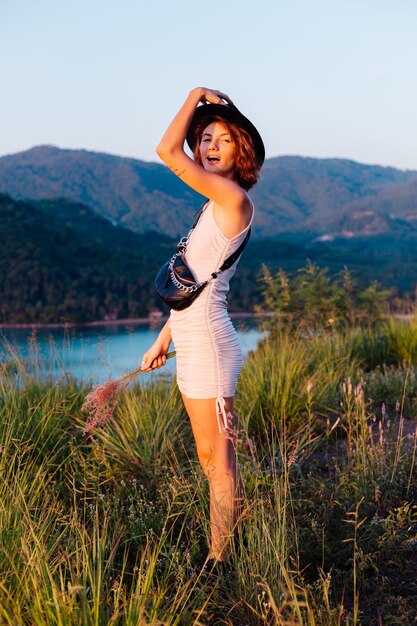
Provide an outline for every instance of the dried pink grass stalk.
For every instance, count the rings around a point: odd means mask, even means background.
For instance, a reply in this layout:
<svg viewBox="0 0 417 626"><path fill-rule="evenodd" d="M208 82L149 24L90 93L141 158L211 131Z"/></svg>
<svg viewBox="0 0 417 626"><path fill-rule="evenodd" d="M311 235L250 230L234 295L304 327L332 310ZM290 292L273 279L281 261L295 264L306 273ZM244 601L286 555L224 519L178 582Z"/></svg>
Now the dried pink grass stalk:
<svg viewBox="0 0 417 626"><path fill-rule="evenodd" d="M109 419L113 417L117 403L122 393L137 376L144 371L139 367L134 370L128 372L115 380L109 380L104 383L93 388L87 395L81 408L84 411L88 414L86 424L83 430L84 434L89 435L99 426L103 426ZM171 358L175 356L175 351L166 354L167 359Z"/></svg>

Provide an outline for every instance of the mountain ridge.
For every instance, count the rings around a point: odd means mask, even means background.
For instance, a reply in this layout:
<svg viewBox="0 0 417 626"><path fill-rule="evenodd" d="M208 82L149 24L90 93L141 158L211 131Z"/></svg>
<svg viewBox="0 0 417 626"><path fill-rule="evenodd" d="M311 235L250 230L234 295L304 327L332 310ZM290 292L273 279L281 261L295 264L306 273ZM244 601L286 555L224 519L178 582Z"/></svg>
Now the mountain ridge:
<svg viewBox="0 0 417 626"><path fill-rule="evenodd" d="M390 214L404 221L403 228L414 229L414 220L417 224L417 206L413 201L417 187L417 171L363 164L347 159L318 159L307 157L285 155L266 159L260 181L251 194L256 207L253 237L278 236L283 233L305 233L312 239L328 234L343 237L347 231L353 236L374 236L398 227L398 223L387 218ZM20 200L43 200L47 198L63 198L88 205L98 213L114 223L138 232L157 231L174 238L188 230L193 212L202 203L202 197L190 189L162 164L83 149L62 149L48 144L0 158L0 190ZM363 219L359 226L352 217L359 211L369 211L364 217L368 227L364 230Z"/></svg>

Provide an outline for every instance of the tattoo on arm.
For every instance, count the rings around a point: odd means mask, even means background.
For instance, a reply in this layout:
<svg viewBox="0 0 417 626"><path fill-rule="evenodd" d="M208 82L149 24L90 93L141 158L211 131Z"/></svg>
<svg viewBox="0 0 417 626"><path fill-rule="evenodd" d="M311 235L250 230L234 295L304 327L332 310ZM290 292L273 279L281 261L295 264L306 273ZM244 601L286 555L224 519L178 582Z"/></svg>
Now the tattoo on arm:
<svg viewBox="0 0 417 626"><path fill-rule="evenodd" d="M169 167L173 172L173 173L179 177L181 177L184 173L186 171L185 168L181 170L172 165L169 165Z"/></svg>

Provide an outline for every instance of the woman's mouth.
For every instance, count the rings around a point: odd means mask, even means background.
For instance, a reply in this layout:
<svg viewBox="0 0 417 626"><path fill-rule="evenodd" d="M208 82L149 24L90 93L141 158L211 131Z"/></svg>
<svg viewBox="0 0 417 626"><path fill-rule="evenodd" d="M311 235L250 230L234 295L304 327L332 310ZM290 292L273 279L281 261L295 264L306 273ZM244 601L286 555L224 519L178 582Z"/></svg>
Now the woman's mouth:
<svg viewBox="0 0 417 626"><path fill-rule="evenodd" d="M206 158L209 163L213 163L221 161L220 160L220 158L216 156L210 156Z"/></svg>

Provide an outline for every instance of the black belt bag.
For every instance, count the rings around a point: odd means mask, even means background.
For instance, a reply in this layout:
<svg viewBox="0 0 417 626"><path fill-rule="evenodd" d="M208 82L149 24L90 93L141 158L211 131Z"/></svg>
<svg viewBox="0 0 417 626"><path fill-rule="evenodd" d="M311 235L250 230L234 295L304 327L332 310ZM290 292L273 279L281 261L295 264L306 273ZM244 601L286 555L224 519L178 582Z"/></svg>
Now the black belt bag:
<svg viewBox="0 0 417 626"><path fill-rule="evenodd" d="M173 255L171 259L162 266L157 275L154 282L157 295L169 308L179 311L188 308L192 303L200 294L206 286L222 272L230 268L241 255L249 240L251 232L250 227L243 241L236 251L227 258L219 269L211 274L209 279L197 283L192 272L186 263L185 258L185 252L192 232L196 226L203 212L202 207L199 214L187 236L182 238L177 245L177 252Z"/></svg>

